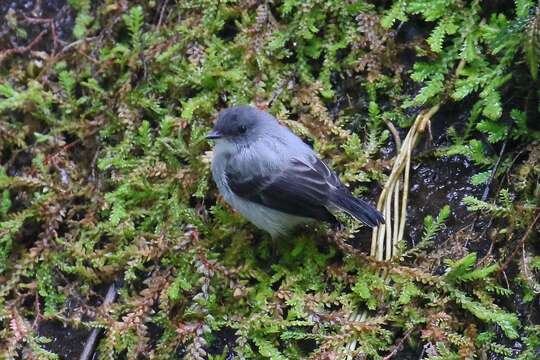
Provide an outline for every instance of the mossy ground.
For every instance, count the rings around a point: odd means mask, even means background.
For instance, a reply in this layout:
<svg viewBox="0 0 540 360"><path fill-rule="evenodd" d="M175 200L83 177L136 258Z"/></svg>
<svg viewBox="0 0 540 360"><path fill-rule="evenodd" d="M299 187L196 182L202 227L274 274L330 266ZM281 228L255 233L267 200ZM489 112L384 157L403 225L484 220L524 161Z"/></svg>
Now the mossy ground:
<svg viewBox="0 0 540 360"><path fill-rule="evenodd" d="M538 60L540 56L540 6L536 1L490 2L448 0L374 1L134 1L47 0L0 3L0 14L6 19L0 30L0 350L1 358L47 359L77 357L91 328L103 329L97 349L97 358L208 358L335 359L353 339L358 344L354 353L358 358L409 358L454 359L538 358L540 345L539 309L540 152ZM244 102L267 109L316 148L357 195L375 201L388 176L397 149L390 128L403 137L420 110L437 103L443 106L414 153L407 235L394 262L376 262L338 243L329 228L309 229L276 243L232 211L218 196L209 172L210 146L205 137L219 108ZM359 249L369 249L369 232L348 219L347 234ZM108 286L115 283L119 294L112 305L101 307ZM359 309L369 309L367 321L351 321L348 316Z"/></svg>

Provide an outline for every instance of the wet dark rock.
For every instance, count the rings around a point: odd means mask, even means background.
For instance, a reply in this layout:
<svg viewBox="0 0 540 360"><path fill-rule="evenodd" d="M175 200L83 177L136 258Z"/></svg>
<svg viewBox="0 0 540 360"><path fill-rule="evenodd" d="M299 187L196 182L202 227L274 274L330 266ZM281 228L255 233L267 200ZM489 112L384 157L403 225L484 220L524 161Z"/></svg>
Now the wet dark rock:
<svg viewBox="0 0 540 360"><path fill-rule="evenodd" d="M221 30L218 34L219 37L226 41L231 41L235 38L239 31L238 26L237 28L236 21L239 19L233 18L229 18Z"/></svg>
<svg viewBox="0 0 540 360"><path fill-rule="evenodd" d="M24 172L25 168L31 166L34 156L31 151L27 150L23 150L15 153L10 165L7 169L7 176L21 176Z"/></svg>
<svg viewBox="0 0 540 360"><path fill-rule="evenodd" d="M452 106L442 106L431 122L429 131L421 135L420 142L415 148L413 155L407 208L406 239L411 245L418 242L421 238L423 230L423 220L428 215L435 217L445 205L449 205L452 212L444 228L438 235L438 239L447 239L449 235L454 233L468 224L474 222L474 215L469 213L462 201L465 196L481 196L483 188L471 185L470 181L472 176L481 171L466 158L462 156L440 157L435 156L435 150L440 147L449 146L451 142L447 134L449 128L454 127L459 131L464 127L468 118L470 107L466 105L458 111ZM362 79L337 75L334 79L337 85L338 91L335 103L330 106L330 113L337 117L340 112L352 116L352 122L350 130L362 134L368 120L368 106L369 102L367 93L359 87ZM396 145L392 137L380 148L380 158L387 160L396 156ZM370 230L366 229L358 233L354 242L361 250L369 251ZM387 100L382 98L377 100L383 112L387 110L393 105ZM383 188L373 187L367 194L373 194L373 202ZM408 129L402 129L395 125L402 141L407 134ZM416 30L405 28L401 31L414 31L421 33L426 30L422 27ZM416 109L410 116L415 116L420 109ZM411 41L416 35L412 34L407 41Z"/></svg>
<svg viewBox="0 0 540 360"><path fill-rule="evenodd" d="M207 353L214 355L222 355L225 351L226 359L231 359L235 358L236 353L232 350L236 345L236 341L237 337L235 334L235 330L230 328L223 328L213 334L213 339Z"/></svg>
<svg viewBox="0 0 540 360"><path fill-rule="evenodd" d="M81 354L89 334L90 330L83 328L74 328L68 325L65 325L58 321L50 321L40 321L38 328L38 335L48 337L52 342L43 345L44 348L59 355L60 359L77 359Z"/></svg>
<svg viewBox="0 0 540 360"><path fill-rule="evenodd" d="M481 196L482 189L470 183L471 176L477 173L478 169L471 164L467 159L461 156L444 157L438 158L433 156L428 159L420 161L413 165L411 173L411 180L407 213L408 218L406 230L407 238L410 243L417 243L422 236L424 218L428 215L435 217L445 205L449 205L451 209L451 214L444 229L438 235L438 239L444 239L475 219L468 211L462 201L466 195Z"/></svg>
<svg viewBox="0 0 540 360"><path fill-rule="evenodd" d="M26 0L0 1L0 4L0 40L0 50L24 46L30 43L43 30L47 31L45 37L37 44L33 50L39 50L49 52L53 50L54 43L51 27L51 22L43 21L44 20L52 19L55 34L58 41L68 42L73 40L72 31L75 20L75 12L68 4L66 0L50 0L46 1ZM9 25L6 17L14 16L17 20L17 27L27 33L26 37L16 33Z"/></svg>

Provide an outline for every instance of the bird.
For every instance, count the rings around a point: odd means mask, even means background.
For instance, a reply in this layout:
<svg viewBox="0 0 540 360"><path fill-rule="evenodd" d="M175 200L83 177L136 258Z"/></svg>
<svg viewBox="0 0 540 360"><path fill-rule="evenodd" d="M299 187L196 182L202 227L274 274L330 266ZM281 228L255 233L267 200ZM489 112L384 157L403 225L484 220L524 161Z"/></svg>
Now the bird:
<svg viewBox="0 0 540 360"><path fill-rule="evenodd" d="M367 202L352 195L350 191L339 179L335 172L305 143L301 139L269 113L249 105L228 107L220 111L213 128L206 137L214 142L211 169L213 179L224 200L257 227L266 231L275 239L287 235L298 225L320 221L332 224L339 224L334 214L341 210L369 227L375 227L384 223L384 216Z"/></svg>

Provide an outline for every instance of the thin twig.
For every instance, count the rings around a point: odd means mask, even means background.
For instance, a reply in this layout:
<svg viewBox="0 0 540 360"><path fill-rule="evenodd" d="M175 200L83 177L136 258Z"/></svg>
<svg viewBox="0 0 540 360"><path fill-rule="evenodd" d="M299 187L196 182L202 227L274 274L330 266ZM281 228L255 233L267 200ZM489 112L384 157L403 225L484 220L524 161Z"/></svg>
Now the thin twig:
<svg viewBox="0 0 540 360"><path fill-rule="evenodd" d="M502 146L497 160L491 172L489 180L487 183L485 188L481 199L482 201L486 201L488 197L491 185L493 181L504 154L506 149L507 143L511 133L513 125L513 122L509 130L508 134L505 139Z"/></svg>
<svg viewBox="0 0 540 360"><path fill-rule="evenodd" d="M399 203L400 183L399 178L395 185L394 196L394 210L393 208L394 214L394 228L399 228ZM400 150L402 145L401 139L399 133L393 123L389 120L385 120L385 123L389 129L393 136L396 147L396 154L399 148ZM392 250L394 254L397 250L398 234L395 230L392 237ZM387 221L392 221L389 217Z"/></svg>
<svg viewBox="0 0 540 360"><path fill-rule="evenodd" d="M491 240L490 246L487 252L477 264L482 265L486 263L493 251L495 240L493 237ZM494 220L494 216L491 216L488 223L485 227L484 229L477 238L482 239L485 235L490 228L491 230L491 226ZM471 228L474 229L475 222L478 218L476 217L473 222ZM469 240L468 236L464 245L465 246L467 246Z"/></svg>
<svg viewBox="0 0 540 360"><path fill-rule="evenodd" d="M95 37L90 37L77 40L66 45L61 49L57 55L59 55L74 47L86 42L92 41L98 39L98 36L93 36Z"/></svg>
<svg viewBox="0 0 540 360"><path fill-rule="evenodd" d="M55 161L56 158L60 155L73 147L81 142L81 139L77 139L72 142L63 146L62 148L55 153L47 157L44 162L46 164L48 164Z"/></svg>
<svg viewBox="0 0 540 360"><path fill-rule="evenodd" d="M79 358L79 360L88 360L92 358L97 342L99 336L102 329L98 328L94 328L86 341L84 349ZM109 287L103 303L101 306L105 307L113 303L116 297L116 289L114 281Z"/></svg>
<svg viewBox="0 0 540 360"><path fill-rule="evenodd" d="M349 254L363 261L367 264L372 266L376 268L386 268L392 265L387 261L380 261L376 259L372 256L368 256L361 251L357 249L355 249L352 245L348 244L339 233L333 233L330 239L343 253Z"/></svg>
<svg viewBox="0 0 540 360"><path fill-rule="evenodd" d="M537 212L533 220L529 225L525 233L516 245L515 249L512 252L510 256L508 256L506 260L500 268L499 271L503 271L509 266L510 262L514 260L516 257L517 253L523 246L528 237L529 237L537 222L540 217L540 211L538 212Z"/></svg>
<svg viewBox="0 0 540 360"><path fill-rule="evenodd" d="M41 31L30 43L25 46L8 49L0 52L0 62L9 56L15 54L21 54L29 51L35 46L36 46L43 37L48 31L48 29L44 29L46 30Z"/></svg>
<svg viewBox="0 0 540 360"><path fill-rule="evenodd" d="M290 77L286 77L279 85L277 89L275 90L274 91L271 98L267 103L267 107L270 108L273 103L281 94L284 90L287 85L292 81L292 78Z"/></svg>
<svg viewBox="0 0 540 360"><path fill-rule="evenodd" d="M408 192L409 186L409 179L412 150L414 141L417 136L413 136L411 140L407 144L404 174L403 173L404 180L401 207L399 226L394 231L398 232L397 241L398 242L402 240L404 235L404 231L406 219L407 209Z"/></svg>
<svg viewBox="0 0 540 360"><path fill-rule="evenodd" d="M384 120L394 139L396 148L396 153L401 147L401 141L400 136L398 131L392 122L388 120Z"/></svg>
<svg viewBox="0 0 540 360"><path fill-rule="evenodd" d="M395 346L393 350L386 356L382 359L385 360L389 360L394 356L400 351L403 349L404 342L409 338L414 328L409 330L405 333L405 334L398 342Z"/></svg>
<svg viewBox="0 0 540 360"><path fill-rule="evenodd" d="M37 290L35 293L35 299L34 303L36 315L32 326L35 330L36 329L39 322L43 317L41 310L40 302L39 293Z"/></svg>
<svg viewBox="0 0 540 360"><path fill-rule="evenodd" d="M165 8L167 7L169 0L164 0L163 4L162 4L159 16L159 19L157 25L157 30L159 30L162 24L162 23L164 16Z"/></svg>
<svg viewBox="0 0 540 360"><path fill-rule="evenodd" d="M60 40L57 35L56 28L54 21L55 21L55 17L60 17L64 14L68 7L64 6L53 18L46 18L32 17L23 15L23 20L31 24L47 24L51 31L51 35L53 43L53 47L52 49L53 55L56 51L57 47Z"/></svg>
<svg viewBox="0 0 540 360"><path fill-rule="evenodd" d="M536 294L540 294L540 285L534 279L534 275L530 274L529 267L529 258L530 257L526 256L525 245L526 244L522 243L522 269L524 276L525 281L527 282L532 292Z"/></svg>

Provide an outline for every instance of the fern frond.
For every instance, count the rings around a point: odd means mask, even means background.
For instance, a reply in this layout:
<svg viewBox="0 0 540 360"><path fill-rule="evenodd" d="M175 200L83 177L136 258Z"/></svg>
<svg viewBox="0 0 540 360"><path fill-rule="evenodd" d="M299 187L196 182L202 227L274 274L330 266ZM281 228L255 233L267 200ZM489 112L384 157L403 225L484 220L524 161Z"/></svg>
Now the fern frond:
<svg viewBox="0 0 540 360"><path fill-rule="evenodd" d="M405 0L399 0L394 3L390 9L383 17L381 21L381 25L385 28L390 28L394 24L396 20L403 22L407 21L406 8L407 6Z"/></svg>
<svg viewBox="0 0 540 360"><path fill-rule="evenodd" d="M69 98L73 98L76 85L76 81L71 72L69 71L61 71L58 75L58 79L61 86L65 93Z"/></svg>
<svg viewBox="0 0 540 360"><path fill-rule="evenodd" d="M444 277L447 281L451 283L455 283L463 280L464 276L468 273L476 261L476 253L471 253L461 259L455 260L451 260L449 259L445 261L449 266L446 273Z"/></svg>
<svg viewBox="0 0 540 360"><path fill-rule="evenodd" d="M444 75L438 73L431 78L431 79L427 81L425 86L419 92L414 99L407 101L403 104L403 107L406 108L423 105L434 99L437 96L441 94L444 89Z"/></svg>
<svg viewBox="0 0 540 360"><path fill-rule="evenodd" d="M442 50L443 42L446 35L451 35L455 33L458 28L454 22L452 17L446 17L439 21L439 22L428 38L427 41L430 46L431 50L439 54Z"/></svg>
<svg viewBox="0 0 540 360"><path fill-rule="evenodd" d="M424 231L423 236L421 242L428 242L432 241L444 225L445 222L450 214L450 207L446 204L439 212L435 220L429 214L424 220Z"/></svg>
<svg viewBox="0 0 540 360"><path fill-rule="evenodd" d="M540 4L536 8L536 12L532 19L529 23L526 28L524 45L525 59L529 67L530 72L533 79L536 80L538 79L538 73L540 54Z"/></svg>
<svg viewBox="0 0 540 360"><path fill-rule="evenodd" d="M144 14L142 6L138 5L131 8L128 14L123 16L124 23L128 29L130 34L133 47L135 47L139 44L142 30L142 27L144 23Z"/></svg>
<svg viewBox="0 0 540 360"><path fill-rule="evenodd" d="M434 21L442 17L447 14L448 8L451 5L452 1L444 0L414 0L409 3L408 9L411 13L416 14L420 14L424 17L426 21Z"/></svg>

